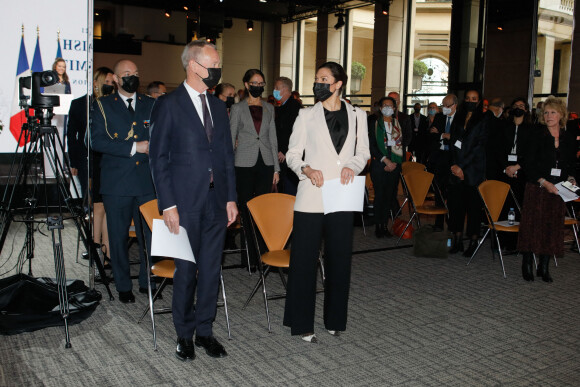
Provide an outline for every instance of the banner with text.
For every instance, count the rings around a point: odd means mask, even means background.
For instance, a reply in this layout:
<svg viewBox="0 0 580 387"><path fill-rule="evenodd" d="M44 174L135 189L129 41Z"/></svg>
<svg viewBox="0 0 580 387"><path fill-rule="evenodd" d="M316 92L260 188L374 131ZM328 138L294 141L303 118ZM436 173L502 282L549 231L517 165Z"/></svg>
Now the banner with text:
<svg viewBox="0 0 580 387"><path fill-rule="evenodd" d="M18 107L18 79L37 71L51 70L56 58L61 56L66 64L66 72L69 78L71 92L75 99L87 93L87 65L88 35L87 15L89 7L88 2L77 0L32 0L11 3L10 7L0 14L0 52L3 58L0 63L0 102L0 153L13 153L17 148L22 149L23 141L18 144L21 123L25 121L24 112Z"/></svg>

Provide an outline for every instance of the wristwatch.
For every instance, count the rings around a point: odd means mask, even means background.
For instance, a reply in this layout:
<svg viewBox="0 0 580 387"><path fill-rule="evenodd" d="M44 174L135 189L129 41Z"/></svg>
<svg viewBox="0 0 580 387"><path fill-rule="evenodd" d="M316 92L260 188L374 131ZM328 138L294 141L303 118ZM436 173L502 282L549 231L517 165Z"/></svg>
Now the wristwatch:
<svg viewBox="0 0 580 387"><path fill-rule="evenodd" d="M307 167L309 167L309 164L306 164L302 165L300 169L301 169L302 173L304 173L304 169Z"/></svg>

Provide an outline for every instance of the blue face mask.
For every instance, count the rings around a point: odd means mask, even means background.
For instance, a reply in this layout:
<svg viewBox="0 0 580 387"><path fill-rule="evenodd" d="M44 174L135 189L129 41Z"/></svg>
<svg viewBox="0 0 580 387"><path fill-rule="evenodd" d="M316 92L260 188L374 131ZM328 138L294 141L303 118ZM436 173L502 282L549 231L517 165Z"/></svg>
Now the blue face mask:
<svg viewBox="0 0 580 387"><path fill-rule="evenodd" d="M432 116L433 116L438 112L434 109L429 109L428 114Z"/></svg>
<svg viewBox="0 0 580 387"><path fill-rule="evenodd" d="M280 101L282 98L281 94L279 90L273 90L273 94L274 98L278 101Z"/></svg>

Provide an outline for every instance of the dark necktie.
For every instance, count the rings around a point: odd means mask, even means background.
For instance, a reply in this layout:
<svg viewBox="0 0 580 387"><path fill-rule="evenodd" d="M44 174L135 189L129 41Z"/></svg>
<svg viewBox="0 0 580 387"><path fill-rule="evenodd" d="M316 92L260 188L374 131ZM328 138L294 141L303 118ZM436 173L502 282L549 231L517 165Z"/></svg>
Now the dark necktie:
<svg viewBox="0 0 580 387"><path fill-rule="evenodd" d="M128 98L127 100L128 104L128 111L131 113L135 113L135 111L132 105L133 98L132 100L132 98Z"/></svg>
<svg viewBox="0 0 580 387"><path fill-rule="evenodd" d="M213 127L210 114L207 106L206 99L206 95L204 94L200 94L201 102L202 102L203 118L205 131L209 142L211 142L212 138L212 131Z"/></svg>
<svg viewBox="0 0 580 387"><path fill-rule="evenodd" d="M445 128L445 133L450 133L451 117L448 116ZM449 150L449 146L448 145L444 145L444 150Z"/></svg>

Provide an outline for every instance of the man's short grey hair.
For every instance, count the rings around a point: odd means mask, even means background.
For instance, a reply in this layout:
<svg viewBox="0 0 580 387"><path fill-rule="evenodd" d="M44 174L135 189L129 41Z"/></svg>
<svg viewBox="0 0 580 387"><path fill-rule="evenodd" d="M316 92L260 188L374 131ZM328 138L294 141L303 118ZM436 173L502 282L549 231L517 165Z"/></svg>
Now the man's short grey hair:
<svg viewBox="0 0 580 387"><path fill-rule="evenodd" d="M293 90L293 84L292 80L287 77L282 76L277 78L276 77L275 83L277 82L281 82L282 84L286 86L286 87L291 93Z"/></svg>
<svg viewBox="0 0 580 387"><path fill-rule="evenodd" d="M453 104L457 104L458 103L458 99L456 95L454 94L448 94L448 95L444 97L447 98L451 98L453 102Z"/></svg>
<svg viewBox="0 0 580 387"><path fill-rule="evenodd" d="M182 64L185 71L188 65L191 60L195 60L197 61L200 55L203 48L209 46L214 49L216 49L215 45L204 40L196 40L188 43L185 47L181 56Z"/></svg>

